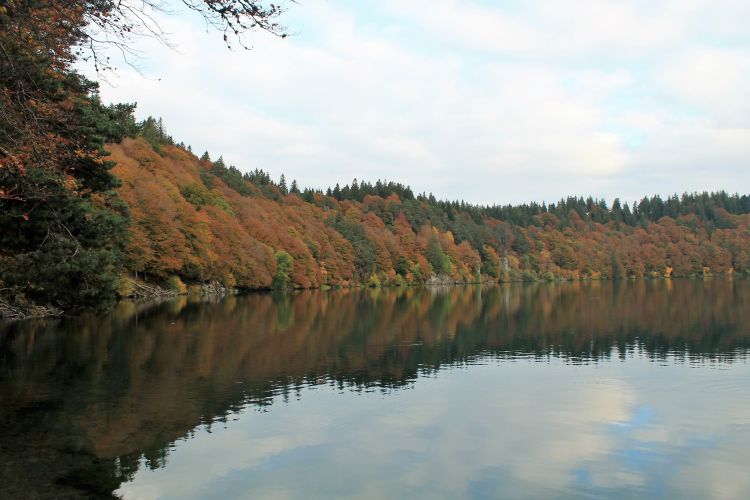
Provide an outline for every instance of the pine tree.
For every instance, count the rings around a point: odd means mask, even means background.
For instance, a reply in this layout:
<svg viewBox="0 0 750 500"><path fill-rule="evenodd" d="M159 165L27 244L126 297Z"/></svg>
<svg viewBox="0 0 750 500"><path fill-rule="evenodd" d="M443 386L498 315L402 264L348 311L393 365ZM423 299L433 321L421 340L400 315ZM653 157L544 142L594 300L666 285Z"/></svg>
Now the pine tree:
<svg viewBox="0 0 750 500"><path fill-rule="evenodd" d="M623 222L624 218L623 210L621 206L620 199L616 197L613 202L611 212L611 216L612 220L616 222L616 223Z"/></svg>
<svg viewBox="0 0 750 500"><path fill-rule="evenodd" d="M109 303L115 298L120 261L120 247L125 235L127 209L113 191L120 183L110 172L115 163L106 160L105 142L119 142L125 135L134 133L133 105L102 106L98 94L98 86L71 69L72 49L77 36L60 26L71 28L84 25L85 21L76 9L44 2L14 2L0 9L0 41L4 54L0 60L0 168L0 279L5 297L15 300L29 299L39 304L52 304L65 309Z"/></svg>
<svg viewBox="0 0 750 500"><path fill-rule="evenodd" d="M613 280L618 280L626 278L626 271L620 260L618 256L613 252L610 259L611 265L611 276Z"/></svg>
<svg viewBox="0 0 750 500"><path fill-rule="evenodd" d="M360 188L358 182L356 178L354 178L351 185L350 191L350 195L351 199L359 201L361 201L360 190Z"/></svg>

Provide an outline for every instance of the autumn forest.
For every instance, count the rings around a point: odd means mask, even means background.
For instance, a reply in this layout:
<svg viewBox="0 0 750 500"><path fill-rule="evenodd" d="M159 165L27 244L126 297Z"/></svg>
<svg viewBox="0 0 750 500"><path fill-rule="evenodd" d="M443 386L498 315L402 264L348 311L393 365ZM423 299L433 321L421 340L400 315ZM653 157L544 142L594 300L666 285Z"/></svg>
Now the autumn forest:
<svg viewBox="0 0 750 500"><path fill-rule="evenodd" d="M106 306L119 297L138 294L138 284L152 283L171 293L188 293L210 284L215 289L255 290L368 286L393 286L480 282L582 280L750 275L750 196L719 192L647 197L634 203L571 196L549 204L477 206L416 193L408 186L385 180L355 181L322 189L308 187L259 169L247 172L226 164L218 151L194 155L192 148L171 138L161 120L150 118L138 123L134 117L135 104L103 104L96 84L72 68L88 52L98 70L107 70L107 62L97 59L96 40L88 30L92 23L122 42L138 27L118 3L81 1L22 1L6 3L0 8L0 296L4 316L20 315L31 304L46 305L57 311ZM195 4L195 8L227 32L242 30L233 20L251 17L256 24L243 27L282 33L274 21L277 10L250 10L242 3L227 0Z"/></svg>
<svg viewBox="0 0 750 500"><path fill-rule="evenodd" d="M293 180L290 188L285 177L275 182L261 169L246 174L205 152L201 159L159 131L158 121L150 119L135 127L146 134L109 147L117 165L112 172L123 182L118 192L130 209L131 221L124 249L124 270L161 283L175 276L187 284L216 280L227 287L256 288L347 286L387 286L443 282L469 282L692 277L749 272L750 198L717 193L645 198L632 207L617 200L609 207L603 200L568 198L556 204L482 207L436 200L432 195L414 195L410 188L393 182L357 182L325 190L300 189Z"/></svg>

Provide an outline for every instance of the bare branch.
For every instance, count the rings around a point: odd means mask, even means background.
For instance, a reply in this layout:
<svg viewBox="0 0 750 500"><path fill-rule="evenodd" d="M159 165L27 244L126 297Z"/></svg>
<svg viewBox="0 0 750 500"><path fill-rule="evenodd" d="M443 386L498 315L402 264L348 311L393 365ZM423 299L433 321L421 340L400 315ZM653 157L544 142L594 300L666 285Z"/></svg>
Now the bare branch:
<svg viewBox="0 0 750 500"><path fill-rule="evenodd" d="M123 55L127 53L135 59L141 58L133 47L133 42L139 38L152 38L169 47L174 49L169 40L169 34L164 31L158 20L159 15L169 15L174 13L169 6L178 0L167 1L155 0L126 0L94 2L90 0L73 0L81 6L86 25L78 28L78 47L85 47L88 56L79 50L76 55L84 59L93 59L96 70L100 73L113 68L108 60L103 60L95 53L109 46L116 47ZM201 15L208 26L220 32L228 49L235 43L246 49L250 48L243 43L243 35L249 31L264 31L284 39L288 34L284 26L277 22L278 17L286 10L280 5L259 0L179 0L180 4ZM126 64L135 67L133 63L125 57ZM287 0L288 3L296 3L296 0Z"/></svg>

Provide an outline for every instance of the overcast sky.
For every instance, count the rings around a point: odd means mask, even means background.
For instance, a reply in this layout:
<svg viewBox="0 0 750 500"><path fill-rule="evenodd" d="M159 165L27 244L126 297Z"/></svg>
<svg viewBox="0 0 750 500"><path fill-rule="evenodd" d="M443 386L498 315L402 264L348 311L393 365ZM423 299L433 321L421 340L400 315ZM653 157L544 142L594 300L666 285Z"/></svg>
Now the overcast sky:
<svg viewBox="0 0 750 500"><path fill-rule="evenodd" d="M486 204L557 200L562 196L579 195L632 200L648 194L720 189L750 194L750 2L743 0L606 1L600 0L481 1L477 0L306 0L291 6L282 20L293 36L283 40L264 34L248 34L245 39L254 49L227 51L218 33L208 30L197 15L178 11L162 20L176 50L151 42L141 42L143 76L125 66L101 89L104 100L138 102L138 117L162 116L170 133L199 154L206 150L243 170L262 168L276 178L282 173L304 186L323 188L356 179L399 181L440 197Z"/></svg>

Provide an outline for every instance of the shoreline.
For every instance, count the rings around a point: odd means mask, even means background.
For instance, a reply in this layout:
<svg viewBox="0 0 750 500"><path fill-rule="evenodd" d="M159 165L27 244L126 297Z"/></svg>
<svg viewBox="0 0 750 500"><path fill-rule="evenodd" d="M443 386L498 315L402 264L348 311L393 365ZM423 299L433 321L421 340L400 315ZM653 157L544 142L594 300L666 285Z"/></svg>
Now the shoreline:
<svg viewBox="0 0 750 500"><path fill-rule="evenodd" d="M744 275L735 276L735 273L718 273L701 276L682 276L676 277L654 276L631 277L617 279L603 278L511 280L458 281L447 278L434 276L423 283L411 283L388 285L369 285L365 283L352 285L326 285L306 288L292 287L283 289L263 288L228 288L215 281L207 283L183 285L182 290L168 289L154 283L126 278L132 284L130 293L119 295L112 305L125 301L147 302L163 299L172 299L180 297L221 297L231 295L246 295L260 293L280 293L285 294L306 291L322 291L364 289L431 288L477 285L533 284L592 283L596 282L683 281L708 281L714 279L745 279ZM93 309L85 309L66 311L50 305L26 304L12 304L0 297L0 325L20 321L33 319L58 318L66 316L74 317Z"/></svg>

